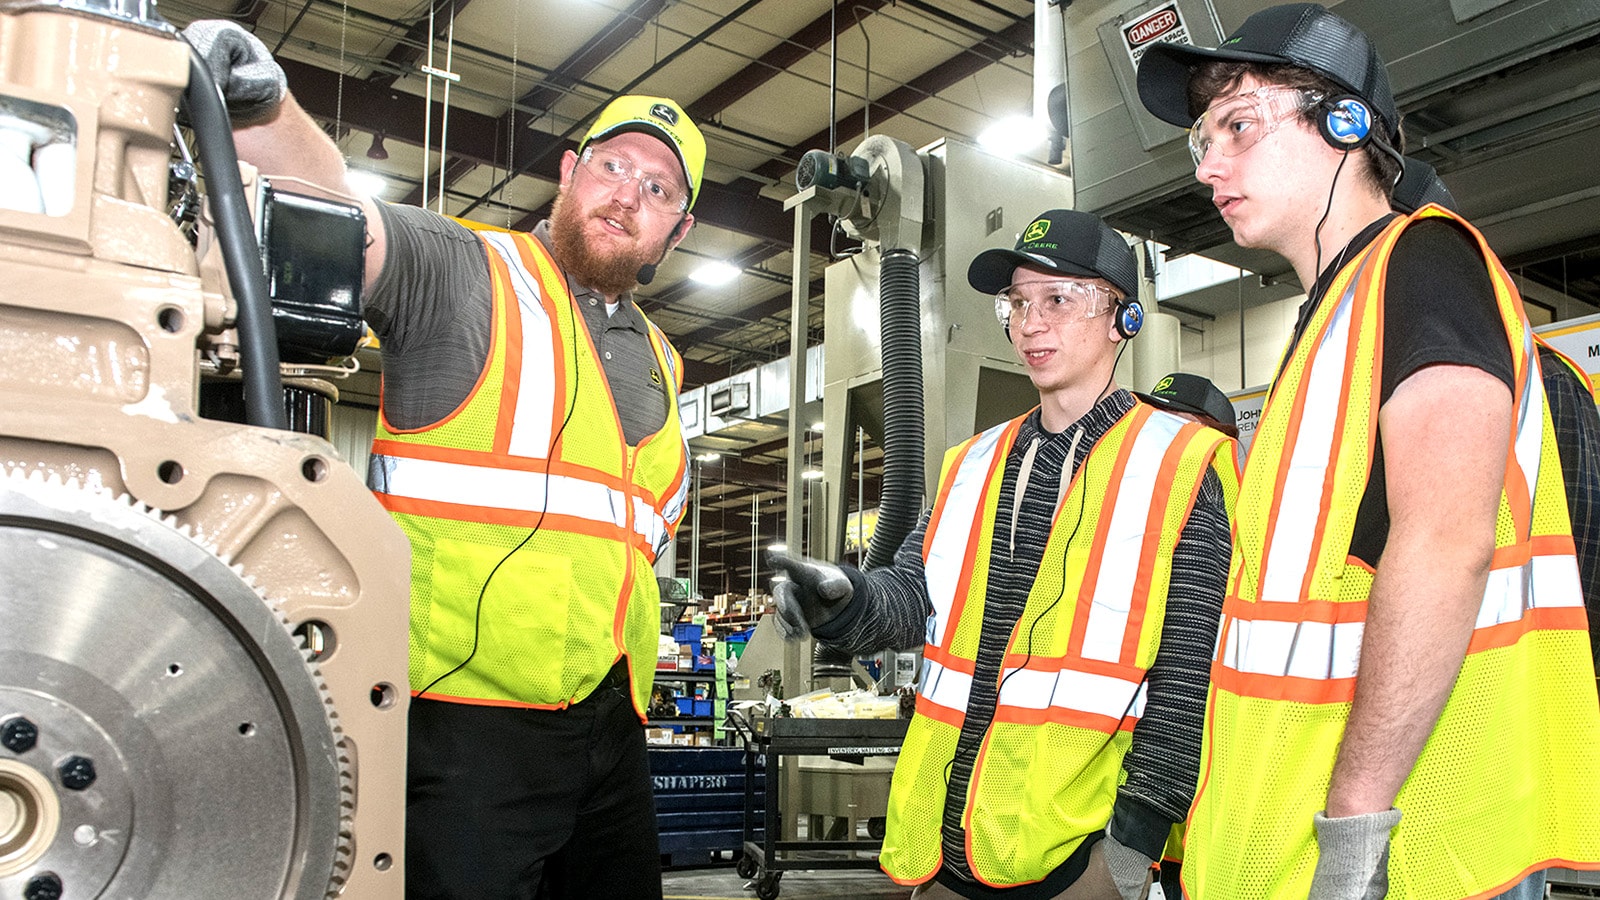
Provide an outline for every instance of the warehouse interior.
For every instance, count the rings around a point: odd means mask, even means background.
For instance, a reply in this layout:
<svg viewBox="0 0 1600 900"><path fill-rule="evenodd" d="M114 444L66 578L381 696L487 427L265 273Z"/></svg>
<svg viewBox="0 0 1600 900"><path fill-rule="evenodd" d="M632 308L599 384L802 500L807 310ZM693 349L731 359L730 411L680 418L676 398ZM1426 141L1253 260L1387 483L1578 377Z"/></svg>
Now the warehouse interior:
<svg viewBox="0 0 1600 900"><path fill-rule="evenodd" d="M771 547L864 565L893 551L889 509L926 509L945 449L1037 402L986 297L966 285L966 265L982 249L1011 246L1034 215L1053 206L1094 212L1126 235L1147 267L1145 332L1117 366L1118 383L1142 390L1172 370L1208 377L1251 421L1306 295L1281 257L1237 247L1194 173L1183 131L1152 118L1136 99L1137 25L1169 16L1190 42L1210 46L1266 2L1251 0L186 0L73 3L1 2L0 114L26 118L76 92L74 43L95 41L182 70L186 51L152 23L226 18L247 27L279 60L295 98L343 152L356 190L493 228L525 232L551 214L562 156L613 98L638 93L674 98L707 136L707 163L690 233L633 298L684 357L679 412L688 443L687 508L657 564L662 632L649 727L667 898L906 897L876 866L903 702L921 661L915 652L828 661L775 633L763 550ZM121 91L99 108L100 144L79 134L78 191L123 194L50 217L0 208L0 433L0 543L22 563L1 574L0 723L37 722L42 747L98 762L100 798L58 788L7 741L0 782L0 895L23 896L50 869L65 896L398 898L403 862L407 545L364 486L381 397L382 349L367 335L339 354L282 363L282 383L308 426L280 436L186 408L221 372L209 341L234 314L217 248L197 254L170 226L171 108L186 86L152 62L114 69ZM1337 0L1327 5L1368 32L1387 61L1411 156L1431 164L1511 272L1532 323L1594 375L1600 354L1600 0ZM911 350L885 340L889 260L910 278ZM1600 877L1576 872L1552 879L1552 897L1600 896ZM920 410L885 401L895 367L912 366ZM87 150L128 154L115 189ZM806 705L787 726L762 717L774 698ZM859 187L818 174L827 161L868 173ZM182 708L182 727L151 721L150 710ZM888 451L896 427L917 441L910 453ZM94 261L51 269L50 252ZM202 724L224 738L189 740ZM154 664L160 684L132 674Z"/></svg>

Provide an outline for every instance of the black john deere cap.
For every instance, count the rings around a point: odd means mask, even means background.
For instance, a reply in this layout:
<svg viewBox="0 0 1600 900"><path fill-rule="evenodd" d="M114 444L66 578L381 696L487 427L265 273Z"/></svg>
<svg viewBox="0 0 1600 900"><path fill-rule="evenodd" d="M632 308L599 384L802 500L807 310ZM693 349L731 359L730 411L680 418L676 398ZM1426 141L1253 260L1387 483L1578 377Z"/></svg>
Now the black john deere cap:
<svg viewBox="0 0 1600 900"><path fill-rule="evenodd" d="M1057 209L1042 213L1024 229L1013 250L992 248L979 254L969 266L968 279L973 288L985 294L994 294L1009 286L1016 267L1028 265L1072 276L1105 279L1126 296L1136 296L1138 292L1138 265L1132 249L1121 235L1094 215L1074 210Z"/></svg>
<svg viewBox="0 0 1600 900"><path fill-rule="evenodd" d="M1149 393L1135 393L1138 397L1159 408L1205 415L1228 426L1237 426L1234 408L1225 394L1206 378L1186 373L1172 373L1161 379Z"/></svg>

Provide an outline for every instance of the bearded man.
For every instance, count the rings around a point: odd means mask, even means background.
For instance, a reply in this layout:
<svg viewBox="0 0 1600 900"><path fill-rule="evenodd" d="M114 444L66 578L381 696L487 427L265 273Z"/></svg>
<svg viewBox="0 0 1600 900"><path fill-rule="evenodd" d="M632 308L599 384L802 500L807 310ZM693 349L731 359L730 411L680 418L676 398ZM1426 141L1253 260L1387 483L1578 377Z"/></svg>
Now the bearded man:
<svg viewBox="0 0 1600 900"><path fill-rule="evenodd" d="M661 897L658 840L643 726L654 671L659 615L652 561L671 539L684 508L687 449L678 418L681 358L630 296L689 230L705 157L705 139L675 101L624 95L608 105L575 150L563 152L553 217L527 234L475 229L422 209L367 200L366 317L382 341L384 384L369 484L411 540L410 716L406 862L408 898ZM232 22L200 21L185 29L228 99L240 158L265 170L335 187L347 185L341 153L288 93L282 70L259 41Z"/></svg>

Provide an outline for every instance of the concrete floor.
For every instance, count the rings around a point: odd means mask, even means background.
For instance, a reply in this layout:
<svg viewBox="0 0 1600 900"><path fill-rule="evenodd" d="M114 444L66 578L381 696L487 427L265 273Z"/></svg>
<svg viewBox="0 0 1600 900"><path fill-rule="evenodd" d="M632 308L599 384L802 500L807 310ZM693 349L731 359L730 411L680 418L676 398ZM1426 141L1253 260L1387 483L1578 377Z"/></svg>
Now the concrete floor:
<svg viewBox="0 0 1600 900"><path fill-rule="evenodd" d="M853 900L905 900L911 891L893 883L881 871L873 870L822 871L784 871L780 883L780 897L789 900L810 900L814 898L849 898ZM755 897L755 886L742 878L730 867L670 871L663 874L664 900L744 900Z"/></svg>

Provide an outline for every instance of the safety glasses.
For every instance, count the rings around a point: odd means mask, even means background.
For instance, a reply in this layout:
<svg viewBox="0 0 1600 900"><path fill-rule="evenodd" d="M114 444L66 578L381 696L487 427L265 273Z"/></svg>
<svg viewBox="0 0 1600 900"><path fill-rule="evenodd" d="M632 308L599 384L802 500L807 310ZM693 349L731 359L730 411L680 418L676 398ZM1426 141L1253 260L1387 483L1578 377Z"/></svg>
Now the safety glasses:
<svg viewBox="0 0 1600 900"><path fill-rule="evenodd" d="M1077 318L1095 318L1118 296L1114 290L1092 282L1063 280L1013 284L995 294L995 312L999 323L1008 326L1014 320L1021 324L1031 308L1040 321L1053 324Z"/></svg>
<svg viewBox="0 0 1600 900"><path fill-rule="evenodd" d="M599 180L607 184L620 185L631 180L637 181L642 203L658 212L675 215L687 210L688 193L660 174L641 171L628 157L619 154L590 147L585 150L581 160L586 170Z"/></svg>
<svg viewBox="0 0 1600 900"><path fill-rule="evenodd" d="M1207 153L1214 150L1227 157L1239 155L1276 130L1282 121L1313 108L1325 98L1321 92L1304 89L1279 86L1267 86L1240 93L1215 103L1193 123L1190 129L1188 143L1192 158L1197 168L1201 165Z"/></svg>

